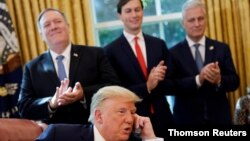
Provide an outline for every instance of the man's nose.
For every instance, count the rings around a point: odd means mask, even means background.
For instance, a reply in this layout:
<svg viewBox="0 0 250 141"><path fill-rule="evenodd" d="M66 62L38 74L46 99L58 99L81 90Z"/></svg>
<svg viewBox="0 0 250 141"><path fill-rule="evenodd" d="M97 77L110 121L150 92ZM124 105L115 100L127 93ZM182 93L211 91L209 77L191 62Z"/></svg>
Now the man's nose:
<svg viewBox="0 0 250 141"><path fill-rule="evenodd" d="M53 22L51 24L51 28L52 30L57 28L57 24Z"/></svg>
<svg viewBox="0 0 250 141"><path fill-rule="evenodd" d="M136 11L132 11L131 13L132 17L136 17L137 16L137 12Z"/></svg>
<svg viewBox="0 0 250 141"><path fill-rule="evenodd" d="M126 119L126 123L131 124L133 124L134 119L134 115L132 114L127 114Z"/></svg>
<svg viewBox="0 0 250 141"><path fill-rule="evenodd" d="M196 26L200 25L200 21L197 19L196 18L194 25L195 23L195 27Z"/></svg>

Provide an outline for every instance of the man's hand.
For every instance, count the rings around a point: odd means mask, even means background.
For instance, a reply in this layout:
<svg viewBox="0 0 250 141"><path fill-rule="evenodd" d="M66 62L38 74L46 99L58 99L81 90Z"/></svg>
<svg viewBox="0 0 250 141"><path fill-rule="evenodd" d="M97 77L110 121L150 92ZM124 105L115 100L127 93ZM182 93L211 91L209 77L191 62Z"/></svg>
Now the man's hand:
<svg viewBox="0 0 250 141"><path fill-rule="evenodd" d="M80 100L84 98L84 94L83 89L80 83L78 82L77 81L73 89L70 87L68 87L68 88L64 93L63 95L60 95L58 101L59 105L67 105L75 102Z"/></svg>
<svg viewBox="0 0 250 141"><path fill-rule="evenodd" d="M164 65L164 61L160 61L158 65L155 68L154 66L150 72L148 79L146 83L148 91L149 92L153 90L158 84L160 81L164 80L167 68L167 67L168 66Z"/></svg>
<svg viewBox="0 0 250 141"><path fill-rule="evenodd" d="M219 67L218 62L214 62L216 63L210 63L208 64L204 67L202 69L199 76L200 80L201 83L205 82L203 81L206 80L213 84L218 84L216 85L220 84L221 80L220 68Z"/></svg>
<svg viewBox="0 0 250 141"><path fill-rule="evenodd" d="M56 88L56 92L54 96L52 98L49 104L50 104L49 106L53 109L55 109L59 107L59 106L66 105L73 103L84 98L84 94L83 89L80 83L78 82L77 81L73 89L70 87L68 87L69 83L69 81L70 80L66 79L62 81L61 82L61 86Z"/></svg>
<svg viewBox="0 0 250 141"><path fill-rule="evenodd" d="M61 83L60 87L56 87L56 91L49 104L50 108L55 109L57 109L58 108L60 104L58 102L60 96L64 94L64 93L67 89L69 84L69 79L64 79L66 80L62 80Z"/></svg>
<svg viewBox="0 0 250 141"><path fill-rule="evenodd" d="M135 122L134 127L135 125L135 130L136 130L140 129L141 131L140 135L143 141L144 140L148 139L152 139L156 138L155 133L154 133L152 125L150 119L147 117L143 117L136 114L135 115Z"/></svg>

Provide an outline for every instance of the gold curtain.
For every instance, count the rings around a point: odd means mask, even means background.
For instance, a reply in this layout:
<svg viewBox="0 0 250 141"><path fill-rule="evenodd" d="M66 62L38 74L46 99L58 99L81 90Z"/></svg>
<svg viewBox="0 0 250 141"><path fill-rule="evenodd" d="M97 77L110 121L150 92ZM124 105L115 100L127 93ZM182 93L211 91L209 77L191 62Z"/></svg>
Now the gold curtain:
<svg viewBox="0 0 250 141"><path fill-rule="evenodd" d="M92 25L92 18L91 11L90 0L6 0L7 5L11 15L16 32L19 40L20 50L22 58L23 64L26 63L37 56L44 52L47 48L42 40L40 35L37 29L36 21L39 14L43 9L51 7L52 8L56 8L64 12L69 21L70 27L70 32L71 41L76 44L94 45L94 37L92 29L93 29Z"/></svg>
<svg viewBox="0 0 250 141"><path fill-rule="evenodd" d="M202 0L206 3L208 16L208 30L206 31L206 35L211 38L219 40L229 44L234 62L235 65L240 78L240 85L239 89L234 92L231 92L227 95L230 101L232 116L233 117L235 106L238 98L243 95L246 95L246 87L250 85L250 73L246 73L250 70L250 39L250 12L249 8L250 4L249 0Z"/></svg>

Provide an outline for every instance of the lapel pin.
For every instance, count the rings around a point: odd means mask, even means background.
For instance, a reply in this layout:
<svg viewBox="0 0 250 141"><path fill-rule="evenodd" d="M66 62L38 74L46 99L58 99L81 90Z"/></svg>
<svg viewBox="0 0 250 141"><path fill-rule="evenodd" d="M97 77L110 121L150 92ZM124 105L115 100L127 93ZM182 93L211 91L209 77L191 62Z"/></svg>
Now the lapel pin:
<svg viewBox="0 0 250 141"><path fill-rule="evenodd" d="M78 57L78 54L76 53L74 53L73 56Z"/></svg>
<svg viewBox="0 0 250 141"><path fill-rule="evenodd" d="M209 49L209 50L213 50L214 48L214 46L210 46Z"/></svg>

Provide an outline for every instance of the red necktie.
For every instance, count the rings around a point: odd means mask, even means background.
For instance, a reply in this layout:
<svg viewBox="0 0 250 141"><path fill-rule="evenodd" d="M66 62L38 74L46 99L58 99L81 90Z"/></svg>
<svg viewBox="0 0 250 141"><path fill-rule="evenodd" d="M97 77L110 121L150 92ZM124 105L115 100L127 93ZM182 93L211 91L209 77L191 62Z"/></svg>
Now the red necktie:
<svg viewBox="0 0 250 141"><path fill-rule="evenodd" d="M147 74L147 70L146 63L145 63L141 49L138 43L138 37L136 37L134 38L135 42L135 48L137 56L137 59L140 65L141 69L142 70L145 77L147 80L148 75ZM150 111L153 115L154 112L154 109L152 104L150 107Z"/></svg>
<svg viewBox="0 0 250 141"><path fill-rule="evenodd" d="M138 37L135 37L135 48L137 56L137 59L140 65L141 69L142 70L145 77L147 80L147 69L143 56L142 52L138 43Z"/></svg>

